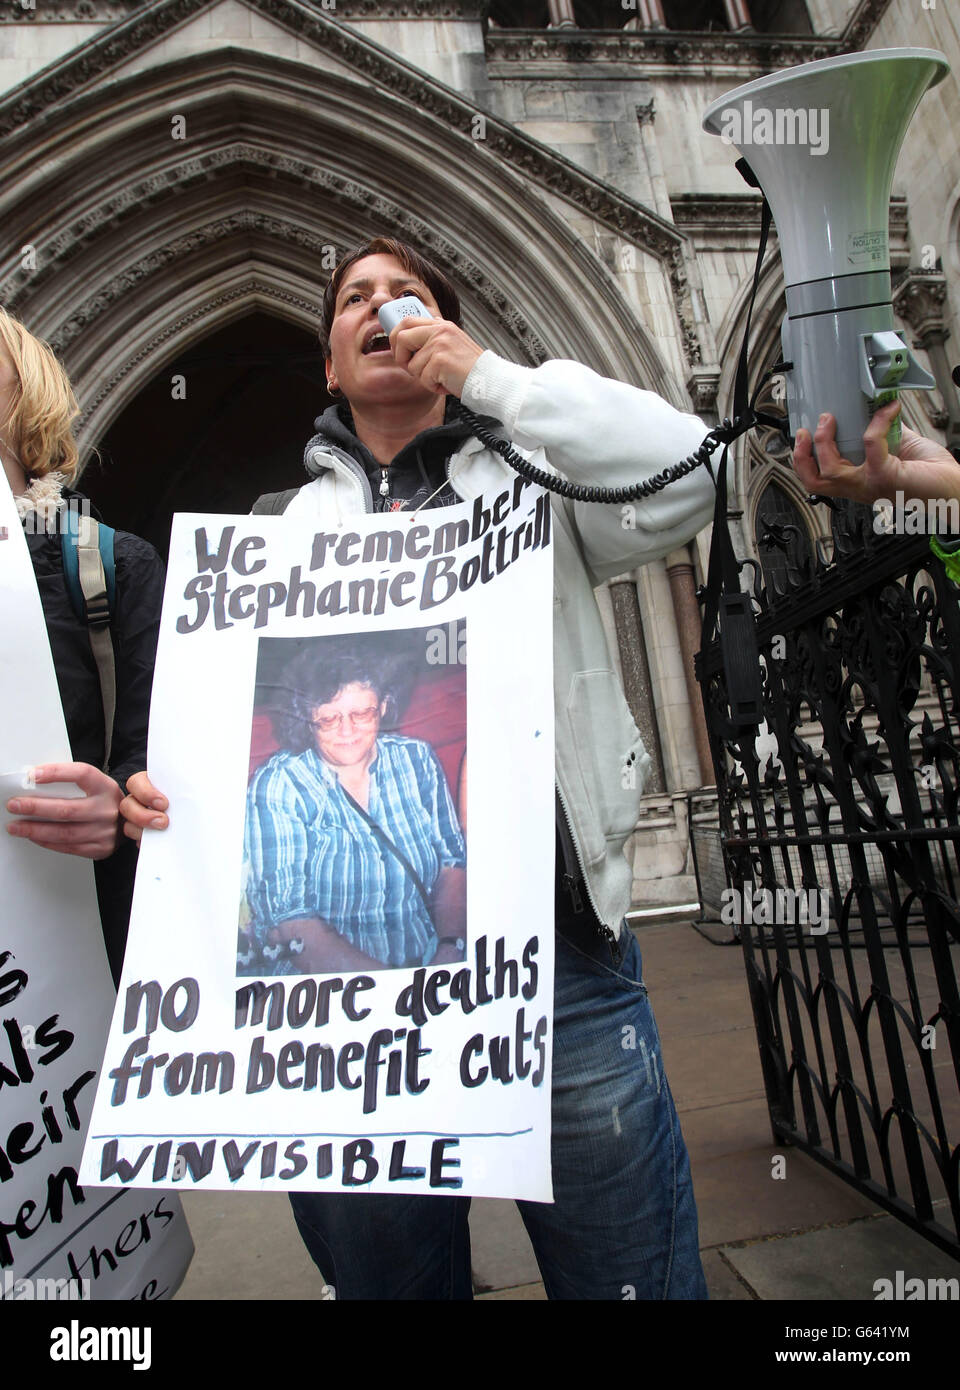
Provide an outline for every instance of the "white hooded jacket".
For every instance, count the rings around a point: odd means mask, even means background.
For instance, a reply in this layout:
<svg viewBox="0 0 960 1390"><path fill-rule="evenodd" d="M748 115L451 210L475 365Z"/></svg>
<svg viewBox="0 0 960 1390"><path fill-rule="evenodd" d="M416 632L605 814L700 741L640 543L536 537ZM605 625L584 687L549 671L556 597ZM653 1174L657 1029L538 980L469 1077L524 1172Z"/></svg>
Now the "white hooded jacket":
<svg viewBox="0 0 960 1390"><path fill-rule="evenodd" d="M652 497L630 504L629 526L622 505L573 503L554 496L554 672L557 786L590 902L600 921L616 933L631 902L632 874L622 848L635 827L650 762L612 666L594 590L600 582L663 555L688 541L713 518L714 490L708 471L701 467ZM679 462L698 447L709 429L697 417L679 412L657 395L605 378L573 361L554 360L533 369L513 364L488 351L479 358L465 384L461 401L473 411L502 421L506 434L533 463L575 482L616 487L637 483ZM360 466L339 450L316 445L308 450L307 467L315 476L284 508L286 514L308 517L327 527L372 508L371 488ZM451 456L447 470L451 486L463 501L501 489L516 476L502 458L472 437Z"/></svg>

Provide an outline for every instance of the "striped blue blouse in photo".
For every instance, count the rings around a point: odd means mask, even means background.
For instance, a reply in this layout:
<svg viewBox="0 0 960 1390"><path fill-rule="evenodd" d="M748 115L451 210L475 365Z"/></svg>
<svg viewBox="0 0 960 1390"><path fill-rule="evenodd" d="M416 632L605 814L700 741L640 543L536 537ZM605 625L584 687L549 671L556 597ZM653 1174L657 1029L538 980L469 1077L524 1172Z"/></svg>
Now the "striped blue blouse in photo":
<svg viewBox="0 0 960 1390"><path fill-rule="evenodd" d="M274 924L300 917L316 917L328 923L355 947L390 966L428 963L436 948L436 935L417 885L395 855L383 847L343 791L333 769L312 749L300 754L277 752L253 774L248 790L245 832L246 888L252 930L262 945ZM443 770L428 743L398 735L380 734L370 769L368 812L416 870L429 894L442 867L466 867L464 842Z"/></svg>

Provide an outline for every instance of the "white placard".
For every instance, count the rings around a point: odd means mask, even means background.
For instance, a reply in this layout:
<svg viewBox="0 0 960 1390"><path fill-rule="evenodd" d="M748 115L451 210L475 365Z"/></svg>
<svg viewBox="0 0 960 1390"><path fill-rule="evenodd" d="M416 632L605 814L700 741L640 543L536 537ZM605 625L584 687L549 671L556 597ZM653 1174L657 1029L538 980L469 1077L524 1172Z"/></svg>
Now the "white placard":
<svg viewBox="0 0 960 1390"><path fill-rule="evenodd" d="M79 1180L80 1157L114 998L100 924L92 864L86 860L53 852L7 834L8 814L0 816L0 1130L0 1297L10 1300L81 1296L97 1299L170 1298L182 1282L194 1250L179 1200L172 1195L107 1191ZM33 567L9 487L0 471L0 583L3 641L0 651L0 768L10 771L4 798L30 787L29 770L43 763L72 761Z"/></svg>
<svg viewBox="0 0 960 1390"><path fill-rule="evenodd" d="M129 948L82 1172L93 1181L154 1187L471 1194L550 1201L550 1096L553 978L554 756L552 669L552 562L549 497L520 481L501 492L437 511L349 516L333 529L322 529L303 506L285 517L175 516L152 708L149 763L152 780L170 799L170 828L143 837ZM466 883L465 945L440 965L431 958L450 916L439 874L454 894ZM369 739L371 828L346 796L348 753ZM401 846L421 887L381 840ZM377 962L358 969L344 942ZM347 713L337 713L349 691L366 695ZM372 669L389 673L371 697Z"/></svg>

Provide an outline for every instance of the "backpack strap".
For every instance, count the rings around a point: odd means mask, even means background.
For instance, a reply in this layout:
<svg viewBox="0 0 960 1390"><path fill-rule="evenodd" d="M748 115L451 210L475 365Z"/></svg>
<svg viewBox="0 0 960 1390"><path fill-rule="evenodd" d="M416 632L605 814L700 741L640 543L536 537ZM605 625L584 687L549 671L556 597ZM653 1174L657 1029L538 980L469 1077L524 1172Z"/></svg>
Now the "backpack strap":
<svg viewBox="0 0 960 1390"><path fill-rule="evenodd" d="M282 514L293 498L298 492L300 488L292 488L280 492L261 495L254 503L251 510L251 514Z"/></svg>
<svg viewBox="0 0 960 1390"><path fill-rule="evenodd" d="M76 509L68 507L61 510L61 545L65 583L76 615L86 625L91 648L98 671L104 715L104 772L109 768L116 704L116 670L110 623L116 600L116 573L113 529L100 524L90 516L80 516Z"/></svg>

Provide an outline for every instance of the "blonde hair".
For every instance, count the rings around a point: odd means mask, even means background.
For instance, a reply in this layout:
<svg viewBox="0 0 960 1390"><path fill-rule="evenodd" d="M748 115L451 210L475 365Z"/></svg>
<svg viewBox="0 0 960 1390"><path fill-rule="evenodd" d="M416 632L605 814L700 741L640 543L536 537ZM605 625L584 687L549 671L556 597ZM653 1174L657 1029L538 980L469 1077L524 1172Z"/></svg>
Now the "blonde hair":
<svg viewBox="0 0 960 1390"><path fill-rule="evenodd" d="M0 428L8 447L17 451L22 466L28 477L41 477L55 470L62 474L67 485L72 484L79 470L79 456L71 424L80 411L65 370L48 345L34 337L16 318L0 307L0 348L9 358L17 378L17 386L12 407L6 419L0 422Z"/></svg>

